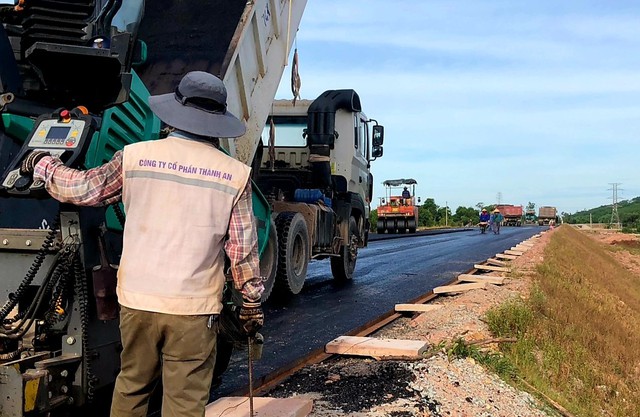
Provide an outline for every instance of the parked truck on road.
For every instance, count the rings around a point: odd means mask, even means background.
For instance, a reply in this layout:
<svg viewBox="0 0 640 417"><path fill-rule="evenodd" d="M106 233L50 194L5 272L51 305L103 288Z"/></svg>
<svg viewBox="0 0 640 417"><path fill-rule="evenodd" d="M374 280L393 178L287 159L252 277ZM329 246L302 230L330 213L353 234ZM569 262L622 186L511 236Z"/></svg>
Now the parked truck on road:
<svg viewBox="0 0 640 417"><path fill-rule="evenodd" d="M557 218L557 212L556 207L548 206L540 206L538 212L538 226L548 225L552 222L556 222Z"/></svg>
<svg viewBox="0 0 640 417"><path fill-rule="evenodd" d="M343 281L353 278L359 248L366 246L368 239L370 204L373 191L373 177L370 171L371 162L382 155L383 127L363 114L359 95L353 90L327 90L314 100L299 100L294 104L288 100L275 100L263 136L263 142L258 151L259 170L256 182L271 203L278 236L278 256L277 273L273 282L266 281L268 291L273 287L281 298L299 293L304 285L308 262L312 259L329 259L334 280Z"/></svg>
<svg viewBox="0 0 640 417"><path fill-rule="evenodd" d="M504 218L503 225L508 226L518 226L518 227L522 225L523 211L523 206L507 205L497 205L496 208L500 211Z"/></svg>

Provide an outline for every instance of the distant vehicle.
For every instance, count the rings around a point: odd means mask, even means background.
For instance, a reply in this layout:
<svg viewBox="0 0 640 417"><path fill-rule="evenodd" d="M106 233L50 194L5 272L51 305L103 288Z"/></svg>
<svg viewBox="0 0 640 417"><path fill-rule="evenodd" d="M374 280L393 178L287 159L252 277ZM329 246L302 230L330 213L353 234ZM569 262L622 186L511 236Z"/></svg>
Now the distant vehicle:
<svg viewBox="0 0 640 417"><path fill-rule="evenodd" d="M413 179L397 179L383 181L385 188L385 197L380 199L380 204L377 210L378 215L377 228L377 233L381 234L386 232L391 233L416 233L418 222L418 207L415 202L420 202L420 198L415 198L415 185L417 185L417 181ZM412 187L408 194L403 194L404 188Z"/></svg>
<svg viewBox="0 0 640 417"><path fill-rule="evenodd" d="M503 222L502 224L506 226L522 226L523 206L507 205L497 205L496 208L500 211L504 218Z"/></svg>
<svg viewBox="0 0 640 417"><path fill-rule="evenodd" d="M538 225L541 226L545 225L549 225L550 221L553 221L557 223L557 211L556 207L548 206L540 206L538 213Z"/></svg>

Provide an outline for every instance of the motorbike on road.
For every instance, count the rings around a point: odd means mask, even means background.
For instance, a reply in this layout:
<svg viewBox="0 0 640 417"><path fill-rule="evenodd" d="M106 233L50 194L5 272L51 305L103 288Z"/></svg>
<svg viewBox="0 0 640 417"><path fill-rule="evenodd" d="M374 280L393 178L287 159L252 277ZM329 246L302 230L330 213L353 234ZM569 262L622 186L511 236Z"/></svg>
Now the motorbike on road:
<svg viewBox="0 0 640 417"><path fill-rule="evenodd" d="M485 234L486 230L488 229L489 223L487 222L479 222L479 225L478 223L481 233L481 234Z"/></svg>

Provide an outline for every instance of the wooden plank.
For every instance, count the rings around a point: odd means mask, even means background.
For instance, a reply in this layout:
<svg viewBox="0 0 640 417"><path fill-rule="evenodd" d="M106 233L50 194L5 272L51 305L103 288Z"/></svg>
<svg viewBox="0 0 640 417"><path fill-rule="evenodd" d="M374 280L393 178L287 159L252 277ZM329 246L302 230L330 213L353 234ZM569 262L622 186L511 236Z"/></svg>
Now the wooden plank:
<svg viewBox="0 0 640 417"><path fill-rule="evenodd" d="M395 312L427 312L435 310L442 308L442 305L432 304L395 304Z"/></svg>
<svg viewBox="0 0 640 417"><path fill-rule="evenodd" d="M520 256L523 255L524 252L515 250L505 250L504 253L508 255Z"/></svg>
<svg viewBox="0 0 640 417"><path fill-rule="evenodd" d="M523 245L531 247L535 246L533 245L535 244L526 241L520 242L519 246L520 245Z"/></svg>
<svg viewBox="0 0 640 417"><path fill-rule="evenodd" d="M507 262L506 262L491 258L488 258L486 262L491 265L498 266L507 266Z"/></svg>
<svg viewBox="0 0 640 417"><path fill-rule="evenodd" d="M325 345L325 352L331 354L338 354L362 356L369 356L377 358L393 357L394 358L415 358L421 355L428 347L428 343L424 341L414 340L388 339L378 339L369 337L341 336Z"/></svg>
<svg viewBox="0 0 640 417"><path fill-rule="evenodd" d="M509 260L513 260L517 258L517 256L512 255L508 255L500 253L499 253L494 256L497 258Z"/></svg>
<svg viewBox="0 0 640 417"><path fill-rule="evenodd" d="M433 292L437 294L444 293L461 292L470 290L475 289L479 289L486 288L485 283L470 283L466 284L459 284L444 286L440 286L433 289Z"/></svg>
<svg viewBox="0 0 640 417"><path fill-rule="evenodd" d="M498 285L502 285L504 281L504 277L501 277L485 275L462 274L458 276L458 280L464 282L477 282L494 284Z"/></svg>
<svg viewBox="0 0 640 417"><path fill-rule="evenodd" d="M254 415L262 417L306 417L311 413L313 406L313 400L306 398L284 398L254 397ZM250 415L249 397L223 397L207 405L205 409L205 417L246 417Z"/></svg>
<svg viewBox="0 0 640 417"><path fill-rule="evenodd" d="M476 264L475 263L474 268L481 270L495 271L500 272L510 272L509 268L501 267L497 266L485 265Z"/></svg>
<svg viewBox="0 0 640 417"><path fill-rule="evenodd" d="M528 250L529 250L529 248L521 246L515 246L510 248L512 249L510 250L520 251L524 253L525 252Z"/></svg>

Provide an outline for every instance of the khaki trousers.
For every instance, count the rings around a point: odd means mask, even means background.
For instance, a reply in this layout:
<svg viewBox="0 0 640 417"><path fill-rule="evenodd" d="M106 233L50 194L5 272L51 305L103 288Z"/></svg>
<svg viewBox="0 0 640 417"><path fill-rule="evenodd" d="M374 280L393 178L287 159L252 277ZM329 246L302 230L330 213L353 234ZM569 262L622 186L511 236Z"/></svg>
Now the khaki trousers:
<svg viewBox="0 0 640 417"><path fill-rule="evenodd" d="M145 417L147 413L149 398L160 377L162 377L163 394L162 409L162 417L203 417L212 381L216 350L217 320L211 324L209 315L187 316L173 315L136 310L121 306L120 319L120 328L123 347L121 355L121 370L116 380L111 409L111 417Z"/></svg>

